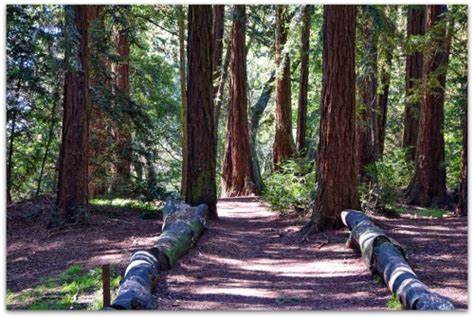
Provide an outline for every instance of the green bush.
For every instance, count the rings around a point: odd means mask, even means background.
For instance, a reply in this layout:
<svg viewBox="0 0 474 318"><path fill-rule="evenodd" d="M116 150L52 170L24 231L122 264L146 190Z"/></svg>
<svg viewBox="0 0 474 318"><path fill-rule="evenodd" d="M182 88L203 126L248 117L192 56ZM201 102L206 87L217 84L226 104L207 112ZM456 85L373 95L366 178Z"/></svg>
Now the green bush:
<svg viewBox="0 0 474 318"><path fill-rule="evenodd" d="M310 205L312 194L315 188L316 178L314 163L304 159L299 158L288 160L281 165L281 170L273 173L265 179L265 187L263 193L264 200L270 203L273 208L279 210L288 210L292 209L299 210L304 210Z"/></svg>
<svg viewBox="0 0 474 318"><path fill-rule="evenodd" d="M370 210L376 212L387 212L391 207L402 199L402 190L408 186L414 173L414 163L406 161L405 156L406 152L402 149L398 149L384 156L384 158L377 161L367 167L367 172L371 180L376 180L367 184L360 184L359 187L361 198L361 202L363 210Z"/></svg>

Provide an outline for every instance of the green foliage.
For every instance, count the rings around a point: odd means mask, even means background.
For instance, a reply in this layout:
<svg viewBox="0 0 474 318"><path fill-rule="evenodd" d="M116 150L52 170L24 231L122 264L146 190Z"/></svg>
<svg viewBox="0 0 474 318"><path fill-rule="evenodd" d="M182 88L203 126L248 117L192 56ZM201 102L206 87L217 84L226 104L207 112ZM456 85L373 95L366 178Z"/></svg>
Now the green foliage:
<svg viewBox="0 0 474 318"><path fill-rule="evenodd" d="M15 293L8 290L6 299L7 309L49 310L83 309L94 310L98 310L102 309L102 281L101 268L95 268L88 271L78 264L70 267L64 272L54 277L44 279L43 282L29 289ZM115 268L111 268L111 289L113 294L117 293L121 277ZM88 299L92 297L92 301L88 303L81 302L81 297L85 297L86 295Z"/></svg>
<svg viewBox="0 0 474 318"><path fill-rule="evenodd" d="M400 301L399 301L397 296L394 294L392 294L392 296L387 302L387 307L392 310L400 310L402 309Z"/></svg>
<svg viewBox="0 0 474 318"><path fill-rule="evenodd" d="M133 199L115 198L111 199L103 198L96 198L89 200L89 204L96 206L108 206L122 208L128 208L145 210L150 211L157 211L160 209L152 202L146 202L138 200Z"/></svg>
<svg viewBox="0 0 474 318"><path fill-rule="evenodd" d="M265 179L265 187L263 195L264 200L270 203L272 208L280 210L287 210L291 209L304 210L310 205L312 194L315 188L315 183L316 179L314 165L312 162L304 159L292 159L285 162L281 165L281 171L275 172Z"/></svg>
<svg viewBox="0 0 474 318"><path fill-rule="evenodd" d="M445 211L441 209L435 208L411 207L398 206L400 207L392 207L389 209L398 214L406 214L418 217L439 218L443 218Z"/></svg>
<svg viewBox="0 0 474 318"><path fill-rule="evenodd" d="M397 149L390 154L386 154L383 159L378 160L377 162L368 166L367 171L372 180L377 180L373 183L360 185L361 203L364 210L371 210L377 212L389 212L385 209L400 201L402 197L401 189L406 188L410 182L414 172L414 166L412 162L407 162L405 159L406 152L402 149Z"/></svg>

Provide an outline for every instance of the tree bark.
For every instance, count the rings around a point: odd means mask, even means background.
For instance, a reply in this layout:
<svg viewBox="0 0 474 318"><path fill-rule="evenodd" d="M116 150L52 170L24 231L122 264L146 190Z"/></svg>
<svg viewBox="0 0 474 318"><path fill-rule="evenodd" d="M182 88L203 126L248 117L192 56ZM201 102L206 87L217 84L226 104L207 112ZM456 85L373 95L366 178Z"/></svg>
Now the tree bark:
<svg viewBox="0 0 474 318"><path fill-rule="evenodd" d="M181 118L182 140L182 158L181 181L181 196L186 198L186 192L187 154L186 155L187 148L187 140L186 119L187 107L186 84L186 74L185 69L186 65L185 56L185 18L184 9L182 5L178 5L178 23L179 53L180 75L181 110Z"/></svg>
<svg viewBox="0 0 474 318"><path fill-rule="evenodd" d="M281 163L288 159L293 155L295 148L292 133L291 92L290 60L289 53L283 51L287 41L289 20L288 15L289 7L281 5L277 5L276 10L276 31L275 52L277 72L276 81L276 113L275 120L276 124L275 131L275 140L273 146L273 159L274 169L278 170Z"/></svg>
<svg viewBox="0 0 474 318"><path fill-rule="evenodd" d="M227 81L229 67L231 55L231 45L228 45L226 51L224 59L224 64L222 70L218 88L216 95L214 96L215 106L215 111L214 118L215 116L216 137L217 142L217 136L220 116L222 108L224 92L225 85Z"/></svg>
<svg viewBox="0 0 474 318"><path fill-rule="evenodd" d="M12 123L12 127L10 135L8 154L7 175L7 203L10 203L12 200L11 190L12 186L12 174L14 166L13 160L14 146L15 137L16 131L16 126L17 110L13 108Z"/></svg>
<svg viewBox="0 0 474 318"><path fill-rule="evenodd" d="M297 150L300 155L303 156L305 151L305 141L306 127L308 86L309 69L308 67L310 39L311 21L311 17L313 9L312 5L307 5L304 7L301 39L301 48L300 52L301 60L300 87L298 106L297 129Z"/></svg>
<svg viewBox="0 0 474 318"><path fill-rule="evenodd" d="M438 85L433 88L427 88L424 93L421 105L421 112L416 157L416 169L414 178L408 190L409 203L425 206L440 205L444 203L446 192L446 169L444 165L444 139L443 132L445 84L449 53L449 44L446 35L446 20L443 15L447 10L446 5L429 5L426 9L426 17L425 28L433 33L429 45L429 58L425 59L423 67L423 82L427 83L435 79Z"/></svg>
<svg viewBox="0 0 474 318"><path fill-rule="evenodd" d="M419 49L406 56L406 93L407 101L405 106L404 119L403 147L407 149L407 160L415 162L416 150L418 135L421 100L416 93L417 84L421 79L423 75L423 54ZM419 5L417 6L413 5L408 7L407 24L407 37L424 35L425 30L425 6Z"/></svg>
<svg viewBox="0 0 474 318"><path fill-rule="evenodd" d="M223 45L224 21L225 5L213 5L212 10L213 8L213 45L214 51L213 55L214 59L213 64L213 71L214 99L215 99L219 86L218 80L219 81L222 70L222 65Z"/></svg>
<svg viewBox="0 0 474 318"><path fill-rule="evenodd" d="M262 115L267 106L274 88L275 74L273 70L269 78L262 89L259 99L257 101L251 109L250 134L250 144L252 163L256 186L258 191L261 192L263 189L263 185L257 153L257 142L256 138L259 125Z"/></svg>
<svg viewBox="0 0 474 318"><path fill-rule="evenodd" d="M361 21L359 30L362 43L363 43L363 51L358 53L363 57L364 68L359 76L360 88L360 98L361 102L356 125L357 155L357 167L359 176L361 181L367 181L369 177L366 170L368 165L372 164L376 161L374 142L374 134L376 121L377 83L377 38L374 28L374 20L367 11L367 6L362 6L360 13Z"/></svg>
<svg viewBox="0 0 474 318"><path fill-rule="evenodd" d="M212 17L212 7L208 5L190 5L188 13L188 33L187 60L188 66L187 89L187 98L188 104L186 117L187 129L187 180L185 201L193 206L204 203L208 205L210 217L216 219L217 215L216 203L217 199L216 188L216 162L215 129L213 99L212 66L213 62Z"/></svg>
<svg viewBox="0 0 474 318"><path fill-rule="evenodd" d="M357 191L355 128L355 17L356 10L354 5L341 6L331 5L324 5L323 37L323 83L321 97L320 139L318 148L317 175L317 198L311 219L317 230L336 229L342 227L340 213L346 208L355 208L359 206Z"/></svg>
<svg viewBox="0 0 474 318"><path fill-rule="evenodd" d="M64 106L61 149L60 158L57 200L57 206L63 210L63 217L68 221L77 221L82 208L87 207L88 201L88 104L88 82L89 68L88 64L89 18L90 11L89 6L79 5L66 6L66 24L76 29L77 33L71 36L78 36L78 47L66 53L67 69L65 76L64 99Z"/></svg>
<svg viewBox="0 0 474 318"><path fill-rule="evenodd" d="M131 172L132 136L127 125L122 124L117 127L114 133L115 140L117 145L118 152L117 161L114 168L115 174L113 179L112 190L113 191L121 193L127 192L131 176ZM115 84L120 95L121 95L119 99L122 103L121 108L125 110L128 109L129 97L129 44L128 25L125 23L119 26L118 34L116 39L117 47L117 52L120 58L120 61L117 66L117 76Z"/></svg>
<svg viewBox="0 0 474 318"><path fill-rule="evenodd" d="M246 15L245 6L235 5L233 11L233 23L231 33L232 56L231 63L230 96L230 100L224 156L222 180L222 192L224 197L229 197L255 195L258 193L255 183L250 151L248 127L247 96L247 80L245 34Z"/></svg>

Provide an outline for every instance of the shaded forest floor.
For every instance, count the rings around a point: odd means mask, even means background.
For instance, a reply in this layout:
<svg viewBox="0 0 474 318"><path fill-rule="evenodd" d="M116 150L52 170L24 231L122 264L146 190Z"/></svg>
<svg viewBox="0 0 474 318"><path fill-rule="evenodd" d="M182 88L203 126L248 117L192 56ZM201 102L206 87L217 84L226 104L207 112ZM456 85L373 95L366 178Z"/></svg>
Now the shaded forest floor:
<svg viewBox="0 0 474 318"><path fill-rule="evenodd" d="M165 310L193 309L302 310L316 309L349 310L385 310L391 296L390 291L372 276L360 258L359 252L346 248L347 230L315 234L302 244L300 229L305 220L278 214L256 198L220 199L218 206L220 221L209 221L209 226L196 246L180 260L174 269L163 274L158 285L157 295L159 308ZM149 247L161 229L161 220L143 220L140 209L119 209L104 207L96 212L90 226L72 227L56 232L47 231L44 213L52 203L52 198L45 197L39 201L9 207L7 215L7 288L14 293L39 283L42 278L58 274L70 266L79 264L91 268L107 263L115 265L122 273L125 269L131 253L139 249ZM439 219L403 217L397 218L376 217L375 221L406 247L411 265L422 281L435 291L450 297L458 308L467 308L467 218L446 217Z"/></svg>

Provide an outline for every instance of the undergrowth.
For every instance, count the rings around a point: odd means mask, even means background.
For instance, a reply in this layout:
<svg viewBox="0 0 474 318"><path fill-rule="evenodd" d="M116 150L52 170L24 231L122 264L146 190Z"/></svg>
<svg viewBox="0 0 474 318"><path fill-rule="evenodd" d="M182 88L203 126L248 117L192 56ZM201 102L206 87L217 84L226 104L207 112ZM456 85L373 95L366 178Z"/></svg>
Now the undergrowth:
<svg viewBox="0 0 474 318"><path fill-rule="evenodd" d="M7 309L38 310L63 310L78 309L97 310L102 309L102 281L101 268L97 267L88 271L78 264L70 267L64 272L56 276L43 279L43 282L31 288L15 293L7 289L6 301ZM111 267L111 289L112 297L116 294L121 280L121 276L115 268Z"/></svg>

